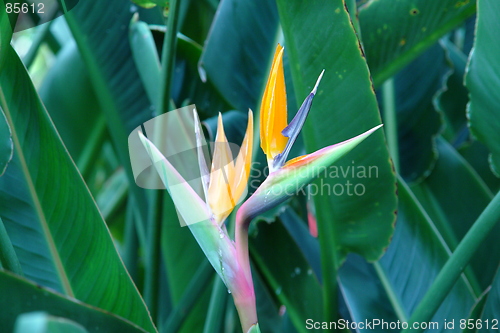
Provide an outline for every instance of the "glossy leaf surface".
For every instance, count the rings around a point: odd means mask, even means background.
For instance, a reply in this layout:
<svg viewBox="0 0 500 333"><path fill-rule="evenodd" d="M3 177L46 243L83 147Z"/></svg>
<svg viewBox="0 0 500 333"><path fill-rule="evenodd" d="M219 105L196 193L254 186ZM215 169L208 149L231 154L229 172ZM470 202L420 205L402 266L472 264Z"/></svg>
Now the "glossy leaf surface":
<svg viewBox="0 0 500 333"><path fill-rule="evenodd" d="M380 118L374 93L372 89L367 66L349 18L342 1L318 1L313 4L296 1L277 1L286 42L285 49L289 52L293 81L298 103L310 92L319 74L325 68L325 72L313 105L303 130L306 151L310 153L323 147L343 141L379 124ZM328 168L326 177L314 183L316 190L324 192L314 197L320 232L324 246L335 246L337 261L340 262L348 252L356 252L371 260L375 260L381 256L383 249L387 246L393 230L394 214L396 207L395 180L382 132L378 131L352 152L332 167ZM364 188L363 195L357 196L353 192L356 185L359 193ZM369 166L378 173L369 175ZM312 11L319 14L314 16L306 14ZM346 193L350 183L352 192ZM366 242L368 234L372 241ZM365 170L365 174L357 172Z"/></svg>
<svg viewBox="0 0 500 333"><path fill-rule="evenodd" d="M0 320L2 323L2 328L7 332L13 332L14 325L17 317L27 312L42 311L54 316L66 318L73 321L86 328L89 333L92 332L112 331L129 333L148 332L130 322L122 318L69 297L56 292L55 291L35 284L25 279L7 272L0 270L0 306L4 309L0 313Z"/></svg>
<svg viewBox="0 0 500 333"><path fill-rule="evenodd" d="M500 60L498 56L500 41L500 37L495 33L500 27L500 22L496 14L500 11L500 2L493 0L478 0L478 13L475 44L469 60L469 64L466 77L466 85L470 92L469 117L469 125L473 135L486 145L490 150L491 154L491 167L497 175L500 175L500 147L497 143L500 142L500 123L498 120L500 117L500 96L498 92L500 88Z"/></svg>
<svg viewBox="0 0 500 333"><path fill-rule="evenodd" d="M11 64L0 75L0 89L1 105L12 129L15 152L12 168L0 180L0 213L17 253L26 277L87 303L127 318L150 331L155 330L143 301L125 269L112 241L108 230L89 192L60 139L30 80L26 71L14 50L10 48L3 55ZM50 165L50 168L39 169L38 165ZM97 285L94 276L102 276ZM33 241L26 241L28 236Z"/></svg>
<svg viewBox="0 0 500 333"><path fill-rule="evenodd" d="M359 15L363 42L369 66L373 76L375 86L379 86L388 78L392 76L438 40L442 36L461 23L475 12L475 1L448 0L436 1L419 0L409 1L376 0L368 2L360 8Z"/></svg>

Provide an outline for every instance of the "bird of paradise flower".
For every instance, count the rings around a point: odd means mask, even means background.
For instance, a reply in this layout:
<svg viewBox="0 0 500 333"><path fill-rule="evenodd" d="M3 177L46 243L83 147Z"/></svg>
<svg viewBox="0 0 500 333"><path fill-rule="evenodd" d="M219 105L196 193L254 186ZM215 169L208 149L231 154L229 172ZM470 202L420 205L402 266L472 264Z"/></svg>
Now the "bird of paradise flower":
<svg viewBox="0 0 500 333"><path fill-rule="evenodd" d="M263 212L279 205L318 176L321 169L332 164L359 144L382 125L377 126L351 139L287 161L288 155L304 124L310 110L324 71L320 75L312 91L306 98L291 122L287 125L287 106L283 62L283 48L278 44L274 57L260 109L260 137L261 147L266 155L270 172L268 176L255 192L241 205L236 214L235 237L234 241L229 237L224 223L245 191L250 173L253 141L253 113L249 109L246 133L237 157L234 159L225 134L221 115L219 114L215 148L209 173L202 149L202 132L198 115L194 111L194 124L198 150L198 158L204 197L203 199L183 178L156 146L139 130L139 136L176 206L207 258L232 294L240 319L243 332L260 332L257 315L254 289L248 256L248 228L252 219ZM171 187L172 180L181 185Z"/></svg>

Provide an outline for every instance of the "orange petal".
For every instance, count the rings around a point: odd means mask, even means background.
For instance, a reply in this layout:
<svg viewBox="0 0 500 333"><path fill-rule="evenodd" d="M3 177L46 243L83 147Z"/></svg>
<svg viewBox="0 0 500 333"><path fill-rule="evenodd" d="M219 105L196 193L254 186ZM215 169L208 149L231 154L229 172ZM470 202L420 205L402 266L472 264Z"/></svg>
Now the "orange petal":
<svg viewBox="0 0 500 333"><path fill-rule="evenodd" d="M233 157L226 137L224 131L221 114L219 114L218 125L214 152L213 155L209 186L208 191L208 203L213 213L215 220L220 224L225 220L235 206L235 202L231 184L233 183L234 175L234 166Z"/></svg>
<svg viewBox="0 0 500 333"><path fill-rule="evenodd" d="M250 173L251 164L252 158L253 136L253 114L251 110L249 110L248 115L248 123L246 133L236 160L235 169L235 176L232 188L232 192L234 195L235 202L237 202L245 191Z"/></svg>
<svg viewBox="0 0 500 333"><path fill-rule="evenodd" d="M283 151L288 140L281 132L287 125L287 115L286 92L283 67L283 53L284 49L278 44L275 53L272 66L262 100L260 111L260 128L261 146L269 161L275 158L274 157Z"/></svg>

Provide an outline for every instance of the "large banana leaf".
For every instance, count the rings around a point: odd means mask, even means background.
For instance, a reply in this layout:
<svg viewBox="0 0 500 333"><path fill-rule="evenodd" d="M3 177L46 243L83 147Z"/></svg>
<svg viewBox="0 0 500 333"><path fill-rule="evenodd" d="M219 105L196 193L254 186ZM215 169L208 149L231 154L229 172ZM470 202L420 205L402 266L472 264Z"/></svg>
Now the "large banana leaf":
<svg viewBox="0 0 500 333"><path fill-rule="evenodd" d="M0 214L17 253L25 276L39 283L50 287L69 296L123 317L151 332L155 330L143 301L125 269L115 249L108 230L90 194L63 144L39 98L25 69L13 48L8 48L1 56L8 64L0 74L0 102L12 131L15 153L12 164L0 181Z"/></svg>
<svg viewBox="0 0 500 333"><path fill-rule="evenodd" d="M493 0L478 0L478 12L475 44L469 60L469 64L466 77L466 85L470 92L469 117L470 128L474 136L476 137L488 147L491 152L491 166L497 175L500 175L500 123L498 120L500 117L500 96L498 92L500 89L500 57L498 56L500 48L500 37L496 32L500 27L500 21L497 14L500 10L500 2Z"/></svg>
<svg viewBox="0 0 500 333"><path fill-rule="evenodd" d="M476 8L475 1L443 0L438 1L418 0L403 0L399 1L387 0L373 0L362 6L359 11L359 17L363 42L369 66L374 78L374 85L378 86L410 62L439 39L443 35L457 26L474 13Z"/></svg>
<svg viewBox="0 0 500 333"><path fill-rule="evenodd" d="M24 313L36 311L42 311L54 316L64 317L70 319L86 328L88 332L115 332L132 333L147 332L147 331L121 317L81 302L44 287L42 287L32 282L8 272L0 270L0 307L3 309L0 312L0 320L3 332L13 332L14 325L17 317ZM29 331L25 330L15 332L24 333Z"/></svg>
<svg viewBox="0 0 500 333"><path fill-rule="evenodd" d="M382 257L378 265L380 265L379 276L387 281L386 288L387 292L394 296L392 302L402 322L407 320L451 254L441 235L407 185L401 180L398 187L399 201L398 219L395 234L386 254ZM440 323L440 331L445 331L442 324L445 320L466 318L475 300L469 281L462 276L435 314L432 320Z"/></svg>
<svg viewBox="0 0 500 333"><path fill-rule="evenodd" d="M304 139L307 152L311 152L330 144L342 141L380 123L380 118L374 93L372 89L367 66L360 50L359 44L342 1L319 1L312 4L298 1L277 1L285 37L286 47L290 57L293 81L298 103L310 91L322 69L326 70L310 113L304 127ZM330 193L320 193L314 197L316 208L322 253L330 259L323 262L331 265L331 255L335 257L334 267L338 268L340 263L348 252L356 252L371 260L375 260L381 256L383 250L388 244L392 233L396 207L395 180L382 132L377 132L352 152L327 171L326 178L316 183L320 190L329 189ZM347 194L347 182L354 186L365 189L361 195ZM377 174L368 175L369 166L375 166ZM367 172L363 175L358 173L363 167ZM337 186L344 187L344 193L340 193ZM311 12L318 14L312 17Z"/></svg>
<svg viewBox="0 0 500 333"><path fill-rule="evenodd" d="M315 101L303 130L306 151L311 152L328 145L340 142L380 123L378 107L363 54L349 17L342 0L308 2L279 0L278 7L285 38L285 46L289 56L295 94L298 104L311 90L320 72L325 69L325 74L316 94ZM327 169L326 178L320 178L311 185L315 191L314 202L317 219L320 244L323 288L323 320L334 321L337 315L337 271L348 252L355 252L370 260L378 260L389 243L392 234L396 207L395 178L382 131L378 132L333 166ZM349 186L359 189L357 193L349 192ZM377 170L377 174L369 175L370 167ZM364 174L356 173L364 169Z"/></svg>
<svg viewBox="0 0 500 333"><path fill-rule="evenodd" d="M485 184L467 162L443 139L439 137L437 147L439 158L433 171L425 181L418 186L412 188L428 214L436 225L450 249L454 250L459 242L464 236L491 200L493 196ZM500 245L496 235L500 234L500 224L497 224L496 228L476 252L470 265L474 268L475 278L480 282L480 292L491 284L496 270L495 266L490 264L491 260L500 261ZM455 179L460 179L459 184Z"/></svg>

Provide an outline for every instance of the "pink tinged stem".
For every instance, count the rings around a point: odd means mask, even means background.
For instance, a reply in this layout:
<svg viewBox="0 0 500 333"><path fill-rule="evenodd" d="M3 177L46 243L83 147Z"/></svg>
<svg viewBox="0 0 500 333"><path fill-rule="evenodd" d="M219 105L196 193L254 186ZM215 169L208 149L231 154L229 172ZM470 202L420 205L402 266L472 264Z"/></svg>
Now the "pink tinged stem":
<svg viewBox="0 0 500 333"><path fill-rule="evenodd" d="M257 317L255 295L249 259L248 242L248 230L251 218L245 211L243 204L238 211L236 216L235 237L235 243L237 259L241 269L241 275L237 277L238 290L233 296L240 319L243 331L246 332L258 321Z"/></svg>

